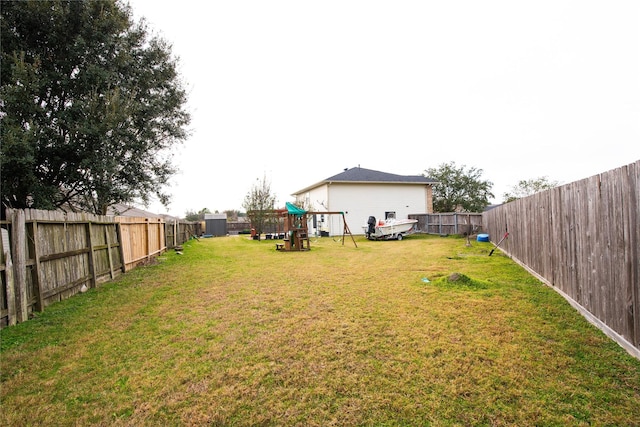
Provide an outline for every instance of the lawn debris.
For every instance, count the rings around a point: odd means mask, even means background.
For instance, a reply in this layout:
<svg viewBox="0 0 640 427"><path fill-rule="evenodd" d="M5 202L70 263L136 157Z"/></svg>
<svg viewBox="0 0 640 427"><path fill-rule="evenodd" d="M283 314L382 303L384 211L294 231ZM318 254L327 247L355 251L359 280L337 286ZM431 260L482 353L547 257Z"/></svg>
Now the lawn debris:
<svg viewBox="0 0 640 427"><path fill-rule="evenodd" d="M469 277L464 274L457 272L455 272L445 277L441 277L435 280L434 283L449 286L454 286L458 288L479 289L485 289L489 287L485 282L473 279Z"/></svg>

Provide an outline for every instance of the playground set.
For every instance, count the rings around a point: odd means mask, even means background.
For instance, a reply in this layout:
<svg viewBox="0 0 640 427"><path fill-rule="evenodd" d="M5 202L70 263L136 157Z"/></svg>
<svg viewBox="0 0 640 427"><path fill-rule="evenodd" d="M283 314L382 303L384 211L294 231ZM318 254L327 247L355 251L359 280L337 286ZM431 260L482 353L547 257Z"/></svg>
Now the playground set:
<svg viewBox="0 0 640 427"><path fill-rule="evenodd" d="M355 247L357 247L355 240L347 224L344 216L344 212L323 212L306 211L298 207L291 203L287 202L286 209L274 211L280 216L284 218L284 238L281 243L276 243L276 250L283 251L305 251L310 250L310 244L308 228L309 215L319 214L324 215L341 215L343 225L342 244L343 246L346 233L351 237Z"/></svg>

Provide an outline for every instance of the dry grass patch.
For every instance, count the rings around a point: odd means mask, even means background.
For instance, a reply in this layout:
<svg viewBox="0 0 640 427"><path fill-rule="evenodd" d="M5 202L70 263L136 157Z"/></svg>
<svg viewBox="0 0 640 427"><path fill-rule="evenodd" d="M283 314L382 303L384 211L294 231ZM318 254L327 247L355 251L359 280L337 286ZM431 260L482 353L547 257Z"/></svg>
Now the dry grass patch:
<svg viewBox="0 0 640 427"><path fill-rule="evenodd" d="M497 251L489 258L490 244L475 243L466 248L465 239L413 236L402 241L370 242L358 238L358 249L346 241L344 247L329 238L319 239L308 253L278 253L272 241L255 242L241 237L208 239L187 243L183 256L167 253L160 264L136 270L101 288L53 306L32 321L2 331L2 425L325 425L635 425L640 418L640 364L589 324L563 300ZM464 280L449 280L454 272Z"/></svg>

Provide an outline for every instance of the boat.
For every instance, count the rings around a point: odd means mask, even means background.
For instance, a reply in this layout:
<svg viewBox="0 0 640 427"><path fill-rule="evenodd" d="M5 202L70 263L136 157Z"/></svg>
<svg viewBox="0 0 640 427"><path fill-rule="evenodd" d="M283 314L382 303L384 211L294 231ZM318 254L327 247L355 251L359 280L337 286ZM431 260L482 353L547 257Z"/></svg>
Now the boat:
<svg viewBox="0 0 640 427"><path fill-rule="evenodd" d="M415 219L404 219L388 218L384 220L376 221L376 217L370 216L367 222L363 227L367 239L372 240L402 240L404 236L415 232L415 226L419 220Z"/></svg>

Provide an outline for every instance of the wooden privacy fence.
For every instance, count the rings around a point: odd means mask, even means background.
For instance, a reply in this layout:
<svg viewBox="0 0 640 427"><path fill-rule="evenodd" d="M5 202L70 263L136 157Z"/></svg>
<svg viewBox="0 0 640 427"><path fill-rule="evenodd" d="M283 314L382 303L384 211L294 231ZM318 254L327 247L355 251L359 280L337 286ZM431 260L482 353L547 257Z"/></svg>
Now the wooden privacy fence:
<svg viewBox="0 0 640 427"><path fill-rule="evenodd" d="M122 272L122 255L118 235L118 225L113 217L99 216L56 211L18 210L7 209L7 229L3 230L2 265L2 292L0 292L0 326L10 325L27 320L33 311L41 311L49 304L69 297L77 293L83 288L91 288L104 281L114 278Z"/></svg>
<svg viewBox="0 0 640 427"><path fill-rule="evenodd" d="M164 220L160 218L127 217L120 216L116 218L120 225L121 235L121 243L125 268L125 271L135 267L139 264L150 261L154 257L166 250Z"/></svg>
<svg viewBox="0 0 640 427"><path fill-rule="evenodd" d="M480 233L482 229L482 213L436 213L432 214L411 214L407 216L411 219L418 219L417 230L425 233L432 234L446 235L453 234L471 234Z"/></svg>
<svg viewBox="0 0 640 427"><path fill-rule="evenodd" d="M629 165L508 203L484 213L484 228L496 242L508 231L509 235L500 248L554 288L586 317L631 353L640 358L640 160Z"/></svg>
<svg viewBox="0 0 640 427"><path fill-rule="evenodd" d="M92 288L119 275L165 250L164 222L157 219L99 216L83 213L66 213L59 211L21 210L6 209L6 220L2 222L2 240L0 264L1 287L0 292L0 328L27 320L33 311L41 311L51 303L68 298L84 289Z"/></svg>
<svg viewBox="0 0 640 427"><path fill-rule="evenodd" d="M175 220L165 222L165 244L166 248L173 248L186 242L193 236L199 236L203 232L202 227L200 222L188 222Z"/></svg>

